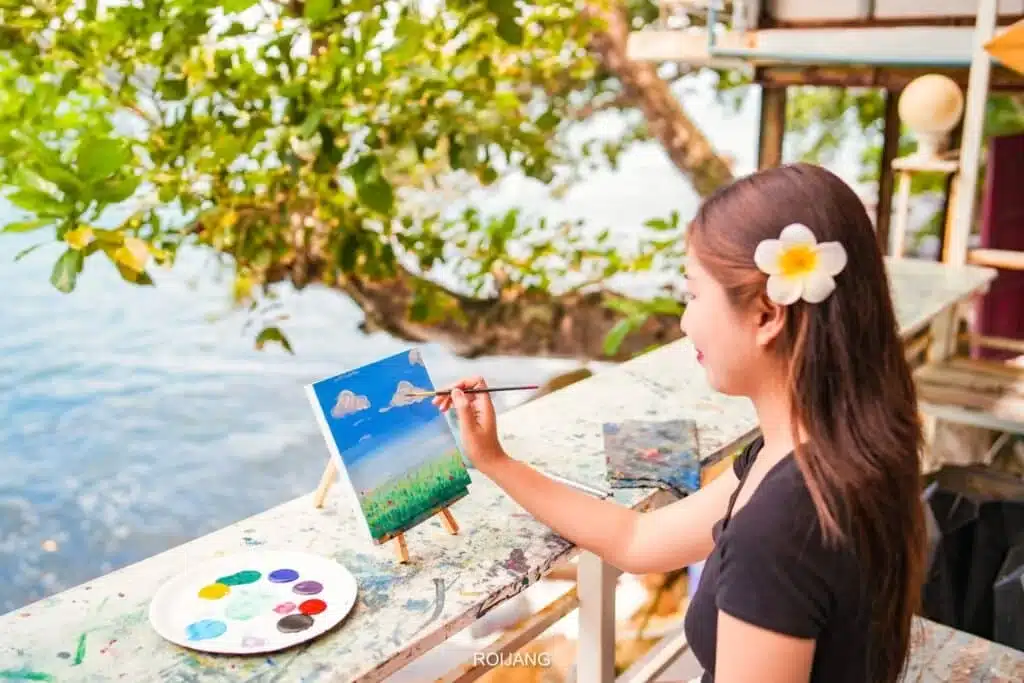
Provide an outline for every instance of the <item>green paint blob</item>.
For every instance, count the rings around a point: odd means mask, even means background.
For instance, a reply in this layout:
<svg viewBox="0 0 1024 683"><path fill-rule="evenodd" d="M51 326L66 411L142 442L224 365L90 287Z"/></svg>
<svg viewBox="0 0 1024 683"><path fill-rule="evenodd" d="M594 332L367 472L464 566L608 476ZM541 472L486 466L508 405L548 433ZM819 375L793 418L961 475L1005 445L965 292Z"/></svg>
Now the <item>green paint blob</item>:
<svg viewBox="0 0 1024 683"><path fill-rule="evenodd" d="M259 580L262 576L260 572L253 570L244 570L234 574L217 579L216 583L232 586L244 585L253 583Z"/></svg>
<svg viewBox="0 0 1024 683"><path fill-rule="evenodd" d="M224 615L229 619L242 621L251 619L266 611L270 611L269 606L270 604L265 597L261 595L255 596L244 596L237 599L227 606Z"/></svg>
<svg viewBox="0 0 1024 683"><path fill-rule="evenodd" d="M76 666L81 664L85 657L86 651L86 633L83 632L80 636L72 666Z"/></svg>
<svg viewBox="0 0 1024 683"><path fill-rule="evenodd" d="M49 682L55 680L53 676L47 673L31 671L25 668L16 670L10 669L0 670L0 680L21 681L38 681Z"/></svg>

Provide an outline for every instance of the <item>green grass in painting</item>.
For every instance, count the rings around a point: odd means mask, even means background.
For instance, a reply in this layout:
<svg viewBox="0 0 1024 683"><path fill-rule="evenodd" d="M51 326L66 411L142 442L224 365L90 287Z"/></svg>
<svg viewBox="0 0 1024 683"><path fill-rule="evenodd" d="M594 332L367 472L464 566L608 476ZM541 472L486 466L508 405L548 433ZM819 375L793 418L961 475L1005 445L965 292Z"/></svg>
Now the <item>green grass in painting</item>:
<svg viewBox="0 0 1024 683"><path fill-rule="evenodd" d="M408 528L422 518L424 511L432 509L458 495L471 481L458 451L454 450L447 454L434 459L400 477L362 495L360 501L374 538L379 538Z"/></svg>

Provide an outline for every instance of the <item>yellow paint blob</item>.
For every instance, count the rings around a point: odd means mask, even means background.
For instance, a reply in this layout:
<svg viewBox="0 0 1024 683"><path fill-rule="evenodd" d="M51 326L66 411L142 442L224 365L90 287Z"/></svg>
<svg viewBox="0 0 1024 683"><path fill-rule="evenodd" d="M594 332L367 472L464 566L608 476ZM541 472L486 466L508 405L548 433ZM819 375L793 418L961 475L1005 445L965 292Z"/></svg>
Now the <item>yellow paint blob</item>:
<svg viewBox="0 0 1024 683"><path fill-rule="evenodd" d="M204 599L215 600L222 598L230 592L230 588L226 585L219 583L213 583L202 588L199 592L199 597Z"/></svg>
<svg viewBox="0 0 1024 683"><path fill-rule="evenodd" d="M812 248L805 245L793 245L785 248L779 256L779 269L784 277L789 277L805 275L813 271L817 265L817 252Z"/></svg>

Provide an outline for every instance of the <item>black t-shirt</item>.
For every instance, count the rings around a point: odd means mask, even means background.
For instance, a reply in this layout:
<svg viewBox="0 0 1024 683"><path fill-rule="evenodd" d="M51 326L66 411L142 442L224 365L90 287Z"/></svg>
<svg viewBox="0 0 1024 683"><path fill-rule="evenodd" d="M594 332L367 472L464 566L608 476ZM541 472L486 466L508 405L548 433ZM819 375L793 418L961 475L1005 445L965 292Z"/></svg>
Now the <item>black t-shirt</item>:
<svg viewBox="0 0 1024 683"><path fill-rule="evenodd" d="M825 544L813 502L792 452L771 468L746 505L732 515L732 508L750 467L764 442L760 436L737 457L733 467L740 481L729 502L727 514L713 529L715 546L705 563L697 590L687 611L684 628L690 645L705 673L701 683L714 682L718 610L763 628L796 637L817 639L810 683L865 683L868 677L869 607L867 582L855 555L849 550Z"/></svg>

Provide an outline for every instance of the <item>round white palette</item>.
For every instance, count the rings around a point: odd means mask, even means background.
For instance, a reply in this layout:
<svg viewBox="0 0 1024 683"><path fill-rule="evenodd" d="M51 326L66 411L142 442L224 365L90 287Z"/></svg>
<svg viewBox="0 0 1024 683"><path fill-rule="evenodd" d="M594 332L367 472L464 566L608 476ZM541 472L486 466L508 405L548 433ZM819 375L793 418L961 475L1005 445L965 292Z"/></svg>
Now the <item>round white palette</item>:
<svg viewBox="0 0 1024 683"><path fill-rule="evenodd" d="M354 606L357 592L357 581L344 566L321 556L291 551L251 551L212 559L173 578L158 590L150 604L149 617L153 628L164 638L183 647L214 653L254 654L281 650L315 638L341 622Z"/></svg>

